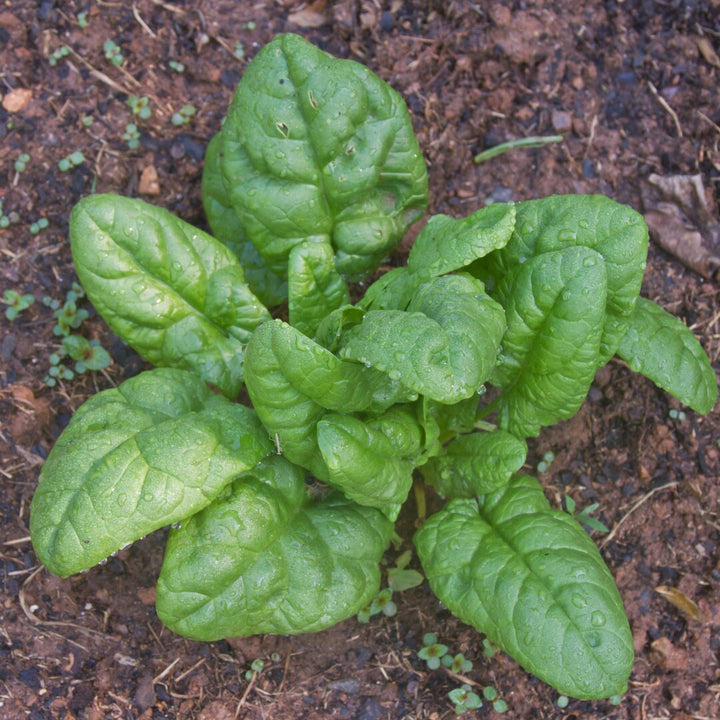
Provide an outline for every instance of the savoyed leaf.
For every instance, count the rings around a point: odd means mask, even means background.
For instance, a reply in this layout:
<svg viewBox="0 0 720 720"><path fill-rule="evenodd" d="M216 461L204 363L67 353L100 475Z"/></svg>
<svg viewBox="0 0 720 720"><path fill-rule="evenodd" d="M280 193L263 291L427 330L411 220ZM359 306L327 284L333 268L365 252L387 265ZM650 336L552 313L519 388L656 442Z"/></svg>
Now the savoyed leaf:
<svg viewBox="0 0 720 720"><path fill-rule="evenodd" d="M588 534L567 513L551 509L538 482L526 476L515 476L507 487L477 500L467 499L454 500L429 520L415 535L415 542L426 577L437 596L454 614L475 627L527 669L566 695L585 699L602 698L624 693L633 662L633 643L619 594L608 570Z"/></svg>
<svg viewBox="0 0 720 720"><path fill-rule="evenodd" d="M511 434L500 430L490 431L461 436L448 444L441 455L432 459L421 469L426 481L433 485L440 495L451 498L466 498L495 491L507 483L511 476L521 468L526 459L527 447L525 442Z"/></svg>
<svg viewBox="0 0 720 720"><path fill-rule="evenodd" d="M411 274L407 267L397 267L382 275L370 285L358 305L365 310L405 310L409 304L415 292L422 281L421 277Z"/></svg>
<svg viewBox="0 0 720 720"><path fill-rule="evenodd" d="M287 298L287 282L284 271L280 274L274 273L268 269L250 240L232 206L225 188L221 170L222 138L218 132L210 141L206 150L201 187L204 208L207 220L214 236L228 247L239 259L244 271L245 279L252 292L268 307L280 304Z"/></svg>
<svg viewBox="0 0 720 720"><path fill-rule="evenodd" d="M171 532L157 589L157 609L159 617L171 630L195 639L208 641L228 637L263 633L296 634L320 630L351 616L371 600L380 585L379 561L391 537L392 524L377 510L356 504L334 493L318 501L298 497L299 492L288 492L287 482L281 491L249 474L233 483L232 493L202 511ZM292 476L299 489L303 487L302 475Z"/></svg>
<svg viewBox="0 0 720 720"><path fill-rule="evenodd" d="M432 216L417 237L408 258L408 269L412 274L427 278L441 275L464 268L492 251L504 247L510 238L515 225L515 206L506 204L493 204L461 219L457 219L444 215Z"/></svg>
<svg viewBox="0 0 720 720"><path fill-rule="evenodd" d="M288 268L289 318L291 325L310 337L314 336L319 325L326 316L349 302L347 286L335 267L332 247L328 244L309 241L296 245L290 252Z"/></svg>
<svg viewBox="0 0 720 720"><path fill-rule="evenodd" d="M253 411L212 393L198 376L186 371L166 368L145 372L114 388L97 393L82 405L58 440L43 467L31 507L30 530L37 557L53 572L64 577L93 566L114 552L157 528L179 521L205 507L237 475L253 467L270 449L270 441Z"/></svg>
<svg viewBox="0 0 720 720"><path fill-rule="evenodd" d="M594 249L605 261L607 277L606 316L598 364L603 365L614 355L626 330L640 289L646 263L648 232L642 216L630 208L601 195L562 195L518 203L516 207L515 229L510 240L504 248L488 255L473 266L473 273L485 282L491 295L495 296L493 285L516 266L536 256L577 246Z"/></svg>
<svg viewBox="0 0 720 720"><path fill-rule="evenodd" d="M638 298L627 332L618 349L618 355L627 362L631 369L644 375L692 409L703 414L709 413L715 405L718 395L717 378L706 354L698 341L684 323L653 302L644 298Z"/></svg>
<svg viewBox="0 0 720 720"><path fill-rule="evenodd" d="M232 252L215 239L163 210L138 200L111 195L92 195L81 200L73 210L70 221L71 246L77 274L89 298L114 332L131 345L152 364L195 371L230 397L235 397L242 384L242 359L244 346L258 324L269 318L269 314L245 283L242 269Z"/></svg>
<svg viewBox="0 0 720 720"><path fill-rule="evenodd" d="M410 389L440 402L455 403L476 393L491 372L505 325L503 310L485 293L482 284L467 275L449 275L430 280L419 287L405 312L397 310L371 310L366 313L361 323L349 329L342 338L341 357L354 360L384 372Z"/></svg>
<svg viewBox="0 0 720 720"><path fill-rule="evenodd" d="M495 289L495 294L505 309L508 324L491 382L502 388L503 392L496 401L500 427L520 437L536 436L541 427L572 416L585 399L597 367L606 305L606 282L605 263L596 251L584 247L569 247L562 251L548 252L530 259L509 272Z"/></svg>
<svg viewBox="0 0 720 720"><path fill-rule="evenodd" d="M424 162L405 106L400 96L368 69L352 61L335 59L296 35L280 35L260 51L247 68L231 104L223 130L222 170L230 200L250 239L273 271L283 273L291 247L308 239L329 243L334 248L337 268L342 274L358 275L373 269L401 238L408 225L420 216L427 203L427 178Z"/></svg>

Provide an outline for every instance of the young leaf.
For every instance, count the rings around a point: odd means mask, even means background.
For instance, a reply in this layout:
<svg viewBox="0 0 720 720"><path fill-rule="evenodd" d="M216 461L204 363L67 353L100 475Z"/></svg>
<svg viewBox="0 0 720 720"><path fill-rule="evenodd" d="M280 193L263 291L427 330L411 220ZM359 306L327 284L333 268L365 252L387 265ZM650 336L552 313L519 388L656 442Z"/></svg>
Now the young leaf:
<svg viewBox="0 0 720 720"><path fill-rule="evenodd" d="M247 68L232 101L222 133L223 142L222 171L230 201L254 245L274 272L284 273L291 247L308 239L330 243L335 250L336 267L341 274L356 275L372 271L401 238L409 224L421 215L427 203L427 177L424 162L402 97L366 68L352 61L334 59L295 34L280 35L260 51Z"/></svg>
<svg viewBox="0 0 720 720"><path fill-rule="evenodd" d="M242 350L256 326L270 317L268 312L245 284L241 267L232 253L218 241L162 209L140 201L112 195L94 195L82 199L73 210L70 222L71 244L76 270L89 299L114 331L153 364L195 371L233 398L242 386Z"/></svg>
<svg viewBox="0 0 720 720"><path fill-rule="evenodd" d="M184 519L208 504L236 475L253 467L270 449L270 441L252 410L212 393L198 376L186 371L166 368L145 372L122 383L119 387L97 393L82 405L58 440L43 467L31 507L30 531L37 556L51 571L63 577L87 569L119 549L158 528Z"/></svg>
<svg viewBox="0 0 720 720"><path fill-rule="evenodd" d="M336 493L314 502L306 498L296 500L298 494L281 491L248 475L234 482L231 494L184 522L181 528L171 532L157 589L157 609L159 617L171 630L195 639L209 641L229 637L264 633L295 634L321 630L357 613L376 594L381 579L378 564L392 534L392 525L379 511L353 503Z"/></svg>
<svg viewBox="0 0 720 720"><path fill-rule="evenodd" d="M465 275L449 275L430 280L418 288L406 312L395 310L369 310L360 324L348 330L343 339L339 356L360 362L384 372L410 389L439 402L454 403L474 395L490 374L505 325L505 319L501 307L486 295L480 283Z"/></svg>
<svg viewBox="0 0 720 720"><path fill-rule="evenodd" d="M287 281L283 273L277 274L270 271L262 260L255 247L247 237L244 229L232 206L225 188L221 172L222 135L218 132L210 141L206 150L201 189L204 208L207 220L214 236L228 247L239 259L244 271L245 279L253 293L268 307L278 305L287 299Z"/></svg>
<svg viewBox="0 0 720 720"><path fill-rule="evenodd" d="M408 269L412 274L427 278L442 275L464 268L492 251L504 247L510 238L515 225L515 206L506 204L493 204L461 219L457 219L444 215L432 216L417 237L408 257Z"/></svg>
<svg viewBox="0 0 720 720"><path fill-rule="evenodd" d="M607 296L606 316L597 365L603 365L614 355L625 332L639 292L645 268L648 240L648 232L642 216L630 208L601 195L562 195L517 203L515 229L510 240L504 248L491 254L474 264L472 272L485 282L491 295L495 298L494 285L515 267L536 256L577 246L593 249L603 257L607 270Z"/></svg>
<svg viewBox="0 0 720 720"><path fill-rule="evenodd" d="M630 325L618 349L618 355L627 362L631 369L644 375L660 387L697 412L707 414L714 408L718 395L717 379L707 356L698 341L684 323L650 300L639 298L630 321Z"/></svg>
<svg viewBox="0 0 720 720"><path fill-rule="evenodd" d="M465 498L494 491L506 484L512 475L520 469L525 461L528 447L524 441L502 430L461 436L447 445L442 455L432 459L421 469L426 481L433 485L440 495L451 498Z"/></svg>
<svg viewBox="0 0 720 720"><path fill-rule="evenodd" d="M382 275L369 286L363 297L357 305L365 310L406 310L415 292L422 281L421 277L411 274L406 267L397 267Z"/></svg>
<svg viewBox="0 0 720 720"><path fill-rule="evenodd" d="M605 265L599 253L584 247L569 247L562 251L548 252L531 258L508 273L498 285L494 293L505 308L508 324L491 382L504 389L496 402L500 427L520 437L536 436L541 427L572 416L584 401L597 368L606 304L606 280Z"/></svg>
<svg viewBox="0 0 720 720"><path fill-rule="evenodd" d="M620 597L611 575L589 536L567 513L551 509L538 482L526 476L515 476L507 487L477 500L468 499L454 500L427 521L414 537L424 571L435 594L455 615L474 626L528 670L566 695L590 700L624 693L634 657L632 638Z"/></svg>
<svg viewBox="0 0 720 720"><path fill-rule="evenodd" d="M348 290L345 282L336 270L332 248L329 244L308 241L297 245L291 250L288 265L289 319L291 325L310 337L314 336L321 321L329 314L349 302Z"/></svg>

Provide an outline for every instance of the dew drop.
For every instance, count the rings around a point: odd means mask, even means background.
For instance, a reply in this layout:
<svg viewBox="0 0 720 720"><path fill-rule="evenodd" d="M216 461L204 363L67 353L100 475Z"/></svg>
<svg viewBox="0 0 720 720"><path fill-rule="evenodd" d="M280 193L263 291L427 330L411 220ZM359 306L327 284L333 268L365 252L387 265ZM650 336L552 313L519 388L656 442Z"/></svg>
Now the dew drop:
<svg viewBox="0 0 720 720"><path fill-rule="evenodd" d="M588 256L583 259L583 265L586 267L592 267L596 265L596 258L593 256Z"/></svg>
<svg viewBox="0 0 720 720"><path fill-rule="evenodd" d="M603 643L599 635L595 633L590 633L587 637L588 643L590 647L595 648L599 647Z"/></svg>
<svg viewBox="0 0 720 720"><path fill-rule="evenodd" d="M577 235L575 231L570 229L561 230L558 234L558 240L562 242L571 242L577 240Z"/></svg>
<svg viewBox="0 0 720 720"><path fill-rule="evenodd" d="M599 611L594 611L591 616L591 624L597 627L601 627L605 625L606 621L606 617L603 613Z"/></svg>
<svg viewBox="0 0 720 720"><path fill-rule="evenodd" d="M571 601L574 606L578 608L582 608L586 607L587 603L585 598L579 594L576 593L572 595Z"/></svg>
<svg viewBox="0 0 720 720"><path fill-rule="evenodd" d="M117 502L120 507L124 506L127 500L127 495L124 493L122 493L117 496Z"/></svg>
<svg viewBox="0 0 720 720"><path fill-rule="evenodd" d="M580 228L584 229L588 229L590 225L588 220L585 219L581 219L578 224Z"/></svg>

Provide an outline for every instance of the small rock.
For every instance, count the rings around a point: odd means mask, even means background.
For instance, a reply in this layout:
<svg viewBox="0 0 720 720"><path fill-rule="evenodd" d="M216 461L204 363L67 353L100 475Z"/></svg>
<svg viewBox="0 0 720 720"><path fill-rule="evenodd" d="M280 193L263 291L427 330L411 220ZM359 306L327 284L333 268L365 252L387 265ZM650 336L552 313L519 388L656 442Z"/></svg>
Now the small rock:
<svg viewBox="0 0 720 720"><path fill-rule="evenodd" d="M142 712L153 705L157 701L152 678L149 674L144 674L140 679L134 697L134 703L138 709Z"/></svg>
<svg viewBox="0 0 720 720"><path fill-rule="evenodd" d="M160 194L160 188L157 169L153 165L149 165L142 170L139 182L139 190L140 194L156 196Z"/></svg>
<svg viewBox="0 0 720 720"><path fill-rule="evenodd" d="M343 692L351 695L358 694L360 690L360 684L358 680L354 678L345 678L347 679L342 679L328 683L328 689L334 691Z"/></svg>
<svg viewBox="0 0 720 720"><path fill-rule="evenodd" d="M567 132L571 130L572 126L572 117L568 112L559 110L553 110L552 115L552 123L553 127L556 132Z"/></svg>
<svg viewBox="0 0 720 720"><path fill-rule="evenodd" d="M687 655L685 651L674 646L670 640L666 637L661 637L652 642L650 655L654 662L664 669L678 671L687 669Z"/></svg>
<svg viewBox="0 0 720 720"><path fill-rule="evenodd" d="M156 592L155 587L150 587L142 588L142 587L137 589L136 594L139 599L143 605L148 606L154 605L156 597Z"/></svg>
<svg viewBox="0 0 720 720"><path fill-rule="evenodd" d="M25 109L29 103L32 97L32 93L31 89L19 88L10 90L4 97L2 101L2 106L7 112L16 113Z"/></svg>

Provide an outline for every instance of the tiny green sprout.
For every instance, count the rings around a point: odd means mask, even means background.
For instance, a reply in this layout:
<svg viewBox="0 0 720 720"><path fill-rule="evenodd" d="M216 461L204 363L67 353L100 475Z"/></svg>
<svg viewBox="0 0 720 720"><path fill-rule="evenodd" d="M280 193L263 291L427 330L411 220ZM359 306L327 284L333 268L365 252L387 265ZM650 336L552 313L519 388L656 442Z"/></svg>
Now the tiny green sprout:
<svg viewBox="0 0 720 720"><path fill-rule="evenodd" d="M14 321L20 313L28 308L36 301L32 294L20 294L16 291L8 288L4 293L3 301L7 306L5 313L7 320Z"/></svg>
<svg viewBox="0 0 720 720"><path fill-rule="evenodd" d="M577 507L575 501L570 496L566 495L565 500L566 511L587 528L608 534L609 529L606 525L596 518L592 517L592 513L599 508L599 503L593 503L589 505L581 511L577 512Z"/></svg>
<svg viewBox="0 0 720 720"><path fill-rule="evenodd" d="M377 593L370 606L371 614L373 615L381 613L389 617L391 617L397 614L397 607L394 601L391 601L393 590L388 587Z"/></svg>
<svg viewBox="0 0 720 720"><path fill-rule="evenodd" d="M556 700L556 704L558 708L563 709L567 707L569 703L569 699L568 697L564 695L560 695Z"/></svg>
<svg viewBox="0 0 720 720"><path fill-rule="evenodd" d="M49 225L49 221L45 218L41 218L32 223L29 228L30 232L34 235L38 234L41 230L46 229Z"/></svg>
<svg viewBox="0 0 720 720"><path fill-rule="evenodd" d="M18 157L14 164L15 172L21 173L25 171L27 164L30 160L30 156L26 153L21 153Z"/></svg>
<svg viewBox="0 0 720 720"><path fill-rule="evenodd" d="M241 41L236 41L233 52L234 56L238 59L242 59L245 55L244 46Z"/></svg>
<svg viewBox="0 0 720 720"><path fill-rule="evenodd" d="M487 700L492 702L497 699L498 694L496 689L492 686L486 686L483 690L483 697Z"/></svg>
<svg viewBox="0 0 720 720"><path fill-rule="evenodd" d="M60 304L58 300L46 295L42 299L42 304L49 308L53 310L57 310L60 306Z"/></svg>
<svg viewBox="0 0 720 720"><path fill-rule="evenodd" d="M177 112L173 113L171 119L172 125L179 126L188 124L196 112L196 108L190 104L186 104Z"/></svg>
<svg viewBox="0 0 720 720"><path fill-rule="evenodd" d="M502 714L506 712L508 708L506 701L502 699L498 699L493 702L493 708L497 713Z"/></svg>
<svg viewBox="0 0 720 720"><path fill-rule="evenodd" d="M544 455L542 460L538 463L537 468L538 472L546 472L553 461L555 457L553 451L547 451Z"/></svg>
<svg viewBox="0 0 720 720"><path fill-rule="evenodd" d="M468 672L472 670L473 664L471 661L466 659L461 652L454 656L447 654L442 657L442 665L448 668L448 670L454 674L458 674L462 672Z"/></svg>
<svg viewBox="0 0 720 720"><path fill-rule="evenodd" d="M424 576L419 572L412 569L406 569L412 556L412 552L407 550L397 558L395 567L388 569L388 583L392 590L399 592L419 586L423 582Z"/></svg>
<svg viewBox="0 0 720 720"><path fill-rule="evenodd" d="M106 59L111 62L114 66L119 67L125 61L120 48L112 39L108 39L103 44L103 49Z"/></svg>
<svg viewBox="0 0 720 720"><path fill-rule="evenodd" d="M79 374L83 373L88 370L101 370L109 366L112 361L108 353L100 344L98 340L94 339L89 341L84 337L76 335L69 335L63 338L62 343L63 348L68 355L74 360L76 360L75 371Z"/></svg>
<svg viewBox="0 0 720 720"><path fill-rule="evenodd" d="M426 661L428 668L433 670L439 668L441 663L441 659L445 656L448 651L448 647L438 642L437 636L433 633L426 633L423 638L423 647L418 653L418 657Z"/></svg>
<svg viewBox="0 0 720 720"><path fill-rule="evenodd" d="M128 97L127 104L131 109L134 115L138 116L141 119L149 119L153 113L149 105L149 98L146 96L139 97L135 95Z"/></svg>
<svg viewBox="0 0 720 720"><path fill-rule="evenodd" d="M85 159L84 154L80 151L75 151L58 161L58 167L62 172L66 172L73 168L77 167L83 163Z"/></svg>
<svg viewBox="0 0 720 720"><path fill-rule="evenodd" d="M483 656L487 659L494 657L497 651L497 647L487 638L483 638L482 642L483 648Z"/></svg>
<svg viewBox="0 0 720 720"><path fill-rule="evenodd" d="M79 27L83 29L87 28L89 23L87 17L87 12L80 12L76 14L76 19Z"/></svg>
<svg viewBox="0 0 720 720"><path fill-rule="evenodd" d="M70 51L69 47L65 45L62 45L51 54L48 60L49 66L56 66L60 60L69 55Z"/></svg>
<svg viewBox="0 0 720 720"><path fill-rule="evenodd" d="M256 27L256 23L253 21L248 21L242 25L242 29L245 30L254 30Z"/></svg>
<svg viewBox="0 0 720 720"><path fill-rule="evenodd" d="M10 223L10 218L7 216L4 215L0 216L0 228L5 228L9 227Z"/></svg>
<svg viewBox="0 0 720 720"><path fill-rule="evenodd" d="M174 60L169 60L168 65L171 69L180 74L184 73L185 69L186 69L184 64L178 61Z"/></svg>
<svg viewBox="0 0 720 720"><path fill-rule="evenodd" d="M675 409L669 409L669 418L677 420L681 422L685 420L686 416L685 412L681 410L679 411Z"/></svg>
<svg viewBox="0 0 720 720"><path fill-rule="evenodd" d="M121 138L126 141L129 149L133 150L138 148L140 143L139 142L140 135L139 131L137 127L134 123L128 123L125 130Z"/></svg>
<svg viewBox="0 0 720 720"><path fill-rule="evenodd" d="M463 714L464 712L482 707L482 701L478 695L472 690L471 686L467 684L463 684L460 688L456 688L448 693L448 696L454 705L455 714Z"/></svg>
<svg viewBox="0 0 720 720"><path fill-rule="evenodd" d="M245 672L245 677L248 681L252 679L254 675L259 674L263 671L265 664L264 660L257 658L252 661L250 669Z"/></svg>
<svg viewBox="0 0 720 720"><path fill-rule="evenodd" d="M94 121L93 117L89 115L84 115L81 121L83 126L87 128L91 127L93 125Z"/></svg>
<svg viewBox="0 0 720 720"><path fill-rule="evenodd" d="M63 306L54 312L57 323L53 329L53 333L57 336L68 336L72 329L77 329L89 315L88 311L84 309L78 309L75 301L71 300L67 300Z"/></svg>

